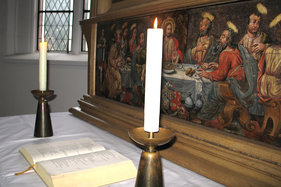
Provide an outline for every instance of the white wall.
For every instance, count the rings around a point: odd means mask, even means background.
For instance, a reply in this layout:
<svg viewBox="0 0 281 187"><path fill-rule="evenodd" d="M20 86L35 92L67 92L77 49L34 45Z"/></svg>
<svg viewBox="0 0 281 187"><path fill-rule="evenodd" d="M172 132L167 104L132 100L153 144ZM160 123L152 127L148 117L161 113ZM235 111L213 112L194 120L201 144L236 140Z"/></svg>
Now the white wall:
<svg viewBox="0 0 281 187"><path fill-rule="evenodd" d="M36 50L36 40L33 38L36 37L36 18L34 12L37 0L0 0L0 19L1 23L0 28L0 107L0 116L14 115L36 113L37 107L37 101L31 93L31 90L38 89L38 54ZM48 102L52 112L59 112L68 111L69 108L78 105L77 101L83 94L87 93L87 54L65 55L48 54L48 81L49 89L54 90L56 98Z"/></svg>

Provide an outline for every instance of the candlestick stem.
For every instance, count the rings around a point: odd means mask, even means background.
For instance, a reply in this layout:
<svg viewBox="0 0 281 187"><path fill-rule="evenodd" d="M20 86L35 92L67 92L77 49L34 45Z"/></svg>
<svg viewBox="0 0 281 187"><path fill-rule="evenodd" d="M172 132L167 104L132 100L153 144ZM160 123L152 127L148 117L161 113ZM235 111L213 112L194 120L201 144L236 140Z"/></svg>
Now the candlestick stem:
<svg viewBox="0 0 281 187"><path fill-rule="evenodd" d="M54 91L50 90L44 91L36 90L32 90L32 93L38 100L37 110L36 117L35 125L34 134L35 137L48 137L53 136L53 133L51 121L49 108L47 98L53 95Z"/></svg>
<svg viewBox="0 0 281 187"><path fill-rule="evenodd" d="M144 146L144 150L142 152L139 164L137 177L135 185L137 187L164 187L163 182L162 169L161 158L159 152L156 148L159 146L164 145L171 141L175 135L170 129L160 128L158 133L150 132L148 136L143 127L139 127L141 128L136 128L129 131L129 137L135 142L140 145Z"/></svg>

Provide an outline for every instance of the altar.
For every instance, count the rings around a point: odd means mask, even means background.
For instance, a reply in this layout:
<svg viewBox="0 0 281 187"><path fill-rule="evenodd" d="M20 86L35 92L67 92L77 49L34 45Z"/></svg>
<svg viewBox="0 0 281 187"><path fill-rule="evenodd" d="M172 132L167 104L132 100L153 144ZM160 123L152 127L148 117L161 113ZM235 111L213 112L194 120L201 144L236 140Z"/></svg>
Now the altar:
<svg viewBox="0 0 281 187"><path fill-rule="evenodd" d="M7 187L19 186L24 187L40 187L46 186L38 175L32 170L24 174L17 176L14 175L14 173L22 171L29 167L28 163L18 150L23 145L36 142L36 143L60 140L75 139L81 137L89 137L94 141L108 149L113 149L119 152L133 161L134 164L137 168L142 150L132 143L128 142L101 129L75 117L71 113L65 112L62 113L51 113L51 117L54 136L46 138L37 138L33 137L35 120L35 114L0 117L0 187ZM164 184L166 187L195 186L210 186L217 187L222 185L182 167L162 158ZM122 186L126 187L135 185L135 179L130 180L110 185L108 186Z"/></svg>

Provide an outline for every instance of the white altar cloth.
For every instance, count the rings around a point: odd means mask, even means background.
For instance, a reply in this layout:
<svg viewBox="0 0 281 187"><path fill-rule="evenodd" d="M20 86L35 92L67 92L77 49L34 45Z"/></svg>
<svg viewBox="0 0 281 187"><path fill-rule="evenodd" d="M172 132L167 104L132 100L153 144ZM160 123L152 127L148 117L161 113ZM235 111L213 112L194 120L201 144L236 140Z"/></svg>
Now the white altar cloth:
<svg viewBox="0 0 281 187"><path fill-rule="evenodd" d="M32 170L29 172L15 177L14 173L25 170L29 166L28 163L20 153L19 148L23 145L37 141L42 142L53 140L59 140L72 139L82 137L88 137L99 144L103 145L107 149L113 149L131 159L137 168L141 154L141 150L133 144L126 141L88 123L78 118L74 117L71 113L65 112L61 113L52 113L51 116L52 125L54 136L46 138L37 138L33 137L35 120L35 114L4 117L0 117L0 187L42 187L46 186L39 176ZM163 178L165 187L188 187L204 186L213 187L222 186L222 185L175 164L163 158L162 157L163 173ZM133 187L135 183L135 179L129 180L114 184L107 185L111 187L129 187Z"/></svg>

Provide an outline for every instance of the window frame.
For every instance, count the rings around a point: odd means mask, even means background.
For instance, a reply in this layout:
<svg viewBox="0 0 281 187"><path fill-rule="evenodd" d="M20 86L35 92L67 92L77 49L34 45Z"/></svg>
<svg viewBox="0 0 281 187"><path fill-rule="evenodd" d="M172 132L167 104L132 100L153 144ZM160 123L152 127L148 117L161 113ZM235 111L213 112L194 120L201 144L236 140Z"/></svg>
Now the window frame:
<svg viewBox="0 0 281 187"><path fill-rule="evenodd" d="M86 40L84 35L83 34L82 32L81 34L81 52L88 52L88 48ZM85 0L82 0L83 2L82 18L81 20L83 20L87 19L85 16L86 13L89 13L90 15L91 11L91 0L88 0L89 3L90 1L89 9L85 9ZM86 45L86 49L84 49L84 41Z"/></svg>

